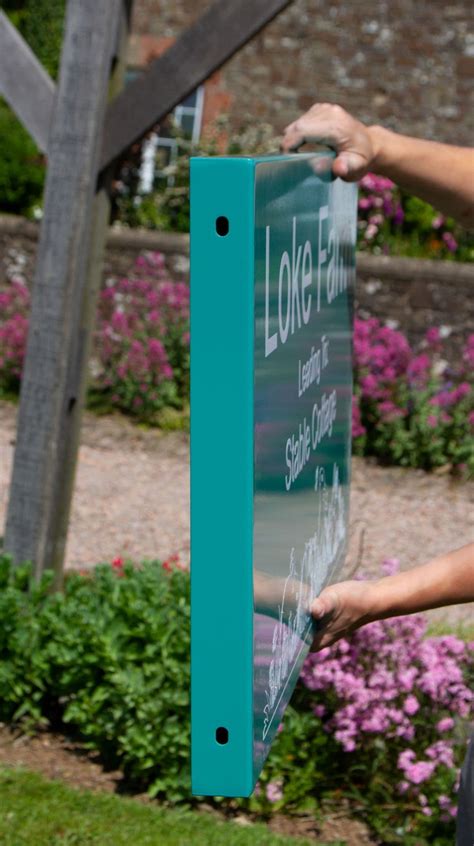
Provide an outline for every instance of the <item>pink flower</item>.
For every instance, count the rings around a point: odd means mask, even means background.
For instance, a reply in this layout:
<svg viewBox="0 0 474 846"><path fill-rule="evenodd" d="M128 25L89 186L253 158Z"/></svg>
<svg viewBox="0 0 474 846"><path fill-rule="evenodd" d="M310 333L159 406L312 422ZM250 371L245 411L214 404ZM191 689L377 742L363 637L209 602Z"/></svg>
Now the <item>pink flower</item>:
<svg viewBox="0 0 474 846"><path fill-rule="evenodd" d="M435 345L439 343L441 339L440 330L436 327L432 327L428 329L425 335L425 338L428 344Z"/></svg>
<svg viewBox="0 0 474 846"><path fill-rule="evenodd" d="M415 696L412 695L407 697L404 704L404 709L406 713L410 716L414 715L419 709L419 703Z"/></svg>
<svg viewBox="0 0 474 846"><path fill-rule="evenodd" d="M431 367L431 360L427 354L421 354L414 357L410 362L407 369L408 375L414 379L425 378Z"/></svg>
<svg viewBox="0 0 474 846"><path fill-rule="evenodd" d="M370 397L376 397L379 384L377 379L373 374L369 374L363 377L360 382L363 395Z"/></svg>
<svg viewBox="0 0 474 846"><path fill-rule="evenodd" d="M269 802L274 803L279 801L283 798L282 781L277 779L276 781L270 782L266 785L266 796Z"/></svg>
<svg viewBox="0 0 474 846"><path fill-rule="evenodd" d="M426 749L426 755L430 760L435 761L436 765L441 764L451 769L454 765L454 759L452 747L448 741L444 740L441 740L436 742Z"/></svg>
<svg viewBox="0 0 474 846"><path fill-rule="evenodd" d="M442 234L442 238L447 248L450 252L454 252L457 250L458 244L454 237L451 233L446 231Z"/></svg>
<svg viewBox="0 0 474 846"><path fill-rule="evenodd" d="M384 420L393 420L400 417L404 416L405 413L404 410L396 406L393 402L389 400L385 400L378 405L379 412Z"/></svg>
<svg viewBox="0 0 474 846"><path fill-rule="evenodd" d="M432 775L436 766L435 762L419 761L409 765L405 769L405 777L414 784L420 784L429 779Z"/></svg>
<svg viewBox="0 0 474 846"><path fill-rule="evenodd" d="M437 730L441 733L451 730L454 726L454 720L450 717L446 717L442 719L437 723Z"/></svg>
<svg viewBox="0 0 474 846"><path fill-rule="evenodd" d="M471 390L471 386L467 382L463 382L453 391L454 397L454 401L458 401L470 394Z"/></svg>

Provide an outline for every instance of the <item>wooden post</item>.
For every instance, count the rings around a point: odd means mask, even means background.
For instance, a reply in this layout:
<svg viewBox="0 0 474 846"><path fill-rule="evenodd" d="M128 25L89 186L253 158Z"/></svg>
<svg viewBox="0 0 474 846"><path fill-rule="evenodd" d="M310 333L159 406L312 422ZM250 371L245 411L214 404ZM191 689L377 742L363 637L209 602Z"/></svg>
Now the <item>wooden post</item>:
<svg viewBox="0 0 474 846"><path fill-rule="evenodd" d="M32 560L37 578L45 569L54 568L56 586L60 587L75 468L94 300L108 211L103 183L95 201L102 132L113 56L122 9L122 0L69 0L57 96L48 148L49 160L43 219L35 273L29 334L21 393L16 446L5 535L5 548L16 562ZM116 67L114 86L120 74Z"/></svg>

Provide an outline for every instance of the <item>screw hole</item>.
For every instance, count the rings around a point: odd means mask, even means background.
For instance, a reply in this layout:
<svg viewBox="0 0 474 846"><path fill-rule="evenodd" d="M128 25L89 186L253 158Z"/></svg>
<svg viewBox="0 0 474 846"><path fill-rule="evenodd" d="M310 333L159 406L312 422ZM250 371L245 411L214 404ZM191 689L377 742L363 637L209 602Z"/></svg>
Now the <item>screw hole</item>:
<svg viewBox="0 0 474 846"><path fill-rule="evenodd" d="M228 743L229 734L228 730L224 727L220 727L216 729L216 740L218 744L223 745Z"/></svg>
<svg viewBox="0 0 474 846"><path fill-rule="evenodd" d="M227 217L223 216L219 216L216 220L216 231L218 235L222 237L227 235L229 232L229 221Z"/></svg>

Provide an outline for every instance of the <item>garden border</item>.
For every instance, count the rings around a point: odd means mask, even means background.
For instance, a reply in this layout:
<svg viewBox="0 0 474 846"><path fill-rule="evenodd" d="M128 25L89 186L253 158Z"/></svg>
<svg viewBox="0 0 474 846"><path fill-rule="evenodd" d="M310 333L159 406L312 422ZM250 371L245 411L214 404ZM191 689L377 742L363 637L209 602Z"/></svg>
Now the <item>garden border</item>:
<svg viewBox="0 0 474 846"><path fill-rule="evenodd" d="M446 326L450 336L448 345L451 351L459 351L474 323L474 299L472 295L474 279L474 264L449 261L387 256L376 256L358 252L357 257L357 272L356 305L361 317L374 316L402 328L412 342L420 341L429 325ZM107 235L104 270L107 275L119 275L132 265L135 255L144 250L162 251L172 261L178 257L189 258L189 238L187 234L111 226ZM0 243L12 240L12 246L18 246L18 242L28 242L32 247L38 240L39 224L18 216L0 215ZM182 278L183 269L179 272Z"/></svg>

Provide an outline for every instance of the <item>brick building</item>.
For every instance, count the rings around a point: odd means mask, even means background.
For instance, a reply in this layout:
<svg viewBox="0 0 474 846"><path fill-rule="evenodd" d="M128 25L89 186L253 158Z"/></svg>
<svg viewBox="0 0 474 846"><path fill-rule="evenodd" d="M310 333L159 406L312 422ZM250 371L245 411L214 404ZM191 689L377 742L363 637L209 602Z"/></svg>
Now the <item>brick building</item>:
<svg viewBox="0 0 474 846"><path fill-rule="evenodd" d="M473 92L474 44L471 3L439 0L359 0L295 0L286 10L234 57L210 83L204 93L203 124L220 111L229 111L235 128L256 117L271 124L278 134L282 127L317 100L338 102L369 123L379 122L403 132L459 144L473 144L474 124ZM135 54L146 47L178 36L181 30L190 25L209 4L209 0L135 0L133 39ZM215 98L213 104L207 96L208 90Z"/></svg>

